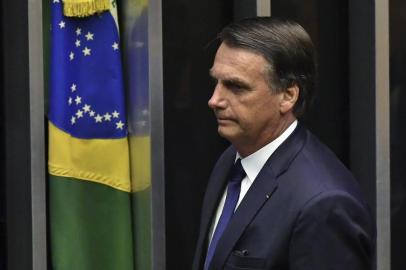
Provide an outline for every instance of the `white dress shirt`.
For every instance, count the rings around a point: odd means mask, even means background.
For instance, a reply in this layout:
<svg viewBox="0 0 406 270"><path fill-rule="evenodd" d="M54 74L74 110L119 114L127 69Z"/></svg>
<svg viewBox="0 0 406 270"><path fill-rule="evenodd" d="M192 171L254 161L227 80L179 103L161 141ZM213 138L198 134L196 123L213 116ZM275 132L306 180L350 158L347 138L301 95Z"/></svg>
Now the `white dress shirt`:
<svg viewBox="0 0 406 270"><path fill-rule="evenodd" d="M274 152L289 136L293 132L297 125L297 120L295 120L281 135L274 140L255 152L250 155L246 157L241 159L241 163L246 173L246 177L242 180L239 198L235 209L237 209L246 194L264 165L269 158ZM227 188L226 188L221 199L214 218L209 234L210 243L212 239L213 234L223 210L227 193ZM235 160L241 157L239 153L237 152Z"/></svg>

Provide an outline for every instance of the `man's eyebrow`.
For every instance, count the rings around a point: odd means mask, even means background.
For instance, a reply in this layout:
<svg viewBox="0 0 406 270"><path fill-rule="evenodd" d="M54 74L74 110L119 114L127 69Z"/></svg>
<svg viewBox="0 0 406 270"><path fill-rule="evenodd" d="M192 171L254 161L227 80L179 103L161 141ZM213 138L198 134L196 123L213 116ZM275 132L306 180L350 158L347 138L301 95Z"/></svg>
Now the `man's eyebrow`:
<svg viewBox="0 0 406 270"><path fill-rule="evenodd" d="M232 77L224 77L220 78L220 79L223 83L224 84L231 85L235 85L240 87L247 88L247 89L251 88L250 83L240 78L230 76ZM217 80L219 79L217 76L216 77L212 68L210 69L209 70L209 74L212 79Z"/></svg>
<svg viewBox="0 0 406 270"><path fill-rule="evenodd" d="M234 77L230 76L232 77L227 77L221 78L222 81L226 81L228 82L235 83L239 84L248 85L248 83L240 78L236 77ZM209 74L212 78L217 79L217 75L216 77L212 69L209 69Z"/></svg>
<svg viewBox="0 0 406 270"><path fill-rule="evenodd" d="M232 77L230 78L226 78L222 79L223 83L226 84L230 85L234 85L249 89L250 88L251 88L250 84L247 82L238 78Z"/></svg>

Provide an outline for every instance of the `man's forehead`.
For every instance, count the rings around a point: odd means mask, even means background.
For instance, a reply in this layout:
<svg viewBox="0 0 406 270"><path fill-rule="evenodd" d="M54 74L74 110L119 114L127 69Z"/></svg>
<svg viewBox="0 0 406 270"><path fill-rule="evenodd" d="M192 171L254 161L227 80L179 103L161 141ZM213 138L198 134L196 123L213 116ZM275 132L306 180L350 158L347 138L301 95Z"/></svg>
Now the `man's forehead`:
<svg viewBox="0 0 406 270"><path fill-rule="evenodd" d="M210 76L216 78L234 80L248 80L254 75L263 75L265 70L268 65L266 61L262 55L253 52L247 49L230 47L228 45L222 44L217 51L214 61L213 65L209 71Z"/></svg>

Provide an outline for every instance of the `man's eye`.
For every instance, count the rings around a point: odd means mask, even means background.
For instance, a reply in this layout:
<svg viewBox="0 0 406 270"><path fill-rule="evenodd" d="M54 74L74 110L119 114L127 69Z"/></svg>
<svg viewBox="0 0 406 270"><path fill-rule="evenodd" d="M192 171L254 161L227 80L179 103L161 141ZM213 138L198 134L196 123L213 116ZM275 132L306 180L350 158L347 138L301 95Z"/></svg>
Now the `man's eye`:
<svg viewBox="0 0 406 270"><path fill-rule="evenodd" d="M224 85L230 90L234 92L238 92L242 91L246 89L246 87L240 84L232 82L225 82Z"/></svg>

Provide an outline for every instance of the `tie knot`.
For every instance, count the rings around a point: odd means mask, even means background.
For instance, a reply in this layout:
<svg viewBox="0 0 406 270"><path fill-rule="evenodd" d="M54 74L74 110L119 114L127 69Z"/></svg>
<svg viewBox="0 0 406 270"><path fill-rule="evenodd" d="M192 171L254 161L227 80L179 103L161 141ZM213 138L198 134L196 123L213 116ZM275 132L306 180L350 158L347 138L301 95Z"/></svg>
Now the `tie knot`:
<svg viewBox="0 0 406 270"><path fill-rule="evenodd" d="M236 183L240 183L242 180L246 175L241 163L241 159L237 159L237 160L233 166L230 173L229 182Z"/></svg>

